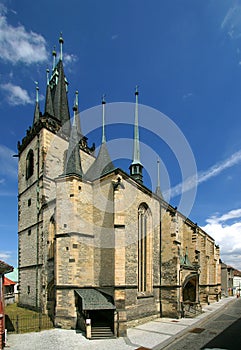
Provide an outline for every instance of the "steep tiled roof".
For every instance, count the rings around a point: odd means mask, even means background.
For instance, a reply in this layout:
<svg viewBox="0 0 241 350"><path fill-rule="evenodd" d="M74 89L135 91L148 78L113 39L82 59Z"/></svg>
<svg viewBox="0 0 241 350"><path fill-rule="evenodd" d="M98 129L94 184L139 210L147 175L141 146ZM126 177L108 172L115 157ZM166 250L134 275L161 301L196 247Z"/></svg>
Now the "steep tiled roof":
<svg viewBox="0 0 241 350"><path fill-rule="evenodd" d="M17 283L9 279L5 276L4 277L4 286L16 285L15 284Z"/></svg>
<svg viewBox="0 0 241 350"><path fill-rule="evenodd" d="M84 176L85 179L92 181L111 171L115 168L110 158L107 147L106 143L105 142L101 144L101 146L98 155L96 159L92 165L88 170Z"/></svg>
<svg viewBox="0 0 241 350"><path fill-rule="evenodd" d="M0 260L0 274L2 274L6 273L11 272L13 271L13 267L4 262Z"/></svg>

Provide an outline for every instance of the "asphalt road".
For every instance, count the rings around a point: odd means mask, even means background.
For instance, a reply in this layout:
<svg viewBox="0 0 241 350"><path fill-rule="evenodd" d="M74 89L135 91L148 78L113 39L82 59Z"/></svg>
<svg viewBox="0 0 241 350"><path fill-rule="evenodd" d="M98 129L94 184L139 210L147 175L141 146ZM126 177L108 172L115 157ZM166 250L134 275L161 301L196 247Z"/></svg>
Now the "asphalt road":
<svg viewBox="0 0 241 350"><path fill-rule="evenodd" d="M234 350L241 349L241 298L238 298L221 309L214 315L210 318L206 320L197 327L192 328L180 338L163 349L168 350L184 350L190 349L194 350L207 349L223 349Z"/></svg>

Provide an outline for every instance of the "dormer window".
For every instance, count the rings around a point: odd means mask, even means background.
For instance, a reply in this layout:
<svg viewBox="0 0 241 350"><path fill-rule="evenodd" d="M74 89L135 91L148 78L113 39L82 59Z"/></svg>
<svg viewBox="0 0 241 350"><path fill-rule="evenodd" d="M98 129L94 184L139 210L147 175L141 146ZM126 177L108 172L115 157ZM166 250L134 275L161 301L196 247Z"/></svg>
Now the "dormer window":
<svg viewBox="0 0 241 350"><path fill-rule="evenodd" d="M32 149L30 150L29 151L27 155L26 162L26 179L28 179L33 175L34 169L34 154Z"/></svg>

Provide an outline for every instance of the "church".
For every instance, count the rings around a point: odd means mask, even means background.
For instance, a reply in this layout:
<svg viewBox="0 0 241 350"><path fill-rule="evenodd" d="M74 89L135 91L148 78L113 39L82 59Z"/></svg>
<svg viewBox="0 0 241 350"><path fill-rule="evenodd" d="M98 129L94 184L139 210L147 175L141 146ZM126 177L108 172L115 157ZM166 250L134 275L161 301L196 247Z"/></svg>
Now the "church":
<svg viewBox="0 0 241 350"><path fill-rule="evenodd" d="M44 112L40 111L38 90L36 86L36 101L32 125L18 144L19 167L18 172L18 221L20 305L48 314L56 327L82 329L89 337L93 336L96 329L101 326L115 336L125 336L128 328L159 317L191 317L200 312L203 304L218 301L221 294L221 276L220 251L214 240L196 224L164 200L158 182L155 194L143 184L143 167L140 158L138 115L138 90L135 91L135 109L133 113L134 128L133 133L133 157L128 173L121 169L115 167L109 155L105 133L105 111L106 101L102 99L102 142L96 155L95 145L89 146L87 137L82 134L79 110L78 93L76 92L72 122L70 114L67 89L68 83L64 72L63 51L63 39L60 35L60 58L53 50L53 67L51 73L47 72L47 79Z"/></svg>

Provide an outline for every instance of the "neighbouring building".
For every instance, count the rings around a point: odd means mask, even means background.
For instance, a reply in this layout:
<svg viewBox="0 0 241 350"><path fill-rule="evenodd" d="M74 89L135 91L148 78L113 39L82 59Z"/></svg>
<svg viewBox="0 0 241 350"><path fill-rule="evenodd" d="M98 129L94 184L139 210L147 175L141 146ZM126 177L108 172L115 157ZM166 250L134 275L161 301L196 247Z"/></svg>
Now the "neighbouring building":
<svg viewBox="0 0 241 350"><path fill-rule="evenodd" d="M233 295L235 295L239 297L241 294L241 271L240 271L236 269L234 269L233 274Z"/></svg>
<svg viewBox="0 0 241 350"><path fill-rule="evenodd" d="M14 291L16 283L5 276L4 277L3 283L4 287L4 293L5 305L11 304L15 302L15 295Z"/></svg>
<svg viewBox="0 0 241 350"><path fill-rule="evenodd" d="M229 294L230 296L229 290L230 286L229 279L228 266L223 262L221 262L221 292L222 296L227 297Z"/></svg>
<svg viewBox="0 0 241 350"><path fill-rule="evenodd" d="M195 311L201 308L201 304L218 300L221 294L221 278L220 251L213 238L162 198L159 182L155 194L143 184L143 166L140 161L138 122L138 91L135 92L136 105L135 115L133 160L130 166L130 175L119 168L115 168L108 153L105 134L105 100L102 101L102 112L103 124L102 141L97 157L93 146L88 146L88 140L82 133L79 115L78 96L77 92L73 111L74 117L71 123L67 94L67 80L65 76L62 56L63 40L60 36L60 59L56 62L56 51L53 52L53 72L47 79L45 107L43 113L40 112L37 89L35 110L32 126L18 145L19 165L18 175L19 263L20 304L50 314L56 326L66 328L84 328L92 326L92 333L101 320L117 336L125 335L127 328L154 318L162 316L179 318L186 315L186 305L192 306Z"/></svg>
<svg viewBox="0 0 241 350"><path fill-rule="evenodd" d="M5 304L4 297L4 274L13 271L13 267L0 260L0 349L3 349L5 344L5 313L4 308Z"/></svg>
<svg viewBox="0 0 241 350"><path fill-rule="evenodd" d="M13 290L14 296L14 302L18 303L18 299L19 291L18 292L19 287L18 278L19 280L18 275L18 268L14 268L13 271L7 274L6 274L5 278L6 277L14 283L14 292Z"/></svg>

